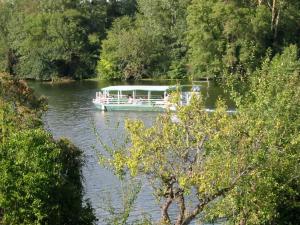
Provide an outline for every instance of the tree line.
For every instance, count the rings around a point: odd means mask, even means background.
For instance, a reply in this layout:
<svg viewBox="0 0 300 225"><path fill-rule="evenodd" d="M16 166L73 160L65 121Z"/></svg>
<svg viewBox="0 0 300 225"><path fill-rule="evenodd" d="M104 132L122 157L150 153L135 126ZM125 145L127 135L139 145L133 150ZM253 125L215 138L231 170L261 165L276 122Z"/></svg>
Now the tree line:
<svg viewBox="0 0 300 225"><path fill-rule="evenodd" d="M252 72L261 65L262 60L270 50L273 55L281 52L286 45L293 44L299 45L299 13L300 5L299 1L288 1L248 0L243 1L235 0L224 1L220 0L169 0L163 1L157 0L149 1L139 0L137 6L138 10L134 17L127 16L116 19L108 32L108 36L102 43L102 50L98 67L99 74L103 77L127 78L132 77L136 78L145 77L187 78L196 79L207 77L214 78L221 78L229 73L240 73L244 75Z"/></svg>
<svg viewBox="0 0 300 225"><path fill-rule="evenodd" d="M12 73L19 77L48 80L65 76L76 79L98 77L102 79L179 78L201 79L206 77L221 79L232 73L238 73L242 76L246 76L260 66L263 58L271 51L272 56L283 51L284 47L290 44L299 45L300 2L296 0L241 0L214 0L210 1L200 0L154 0L150 1L142 0L114 0L108 1L102 0L80 1L61 0L57 1L43 0L37 1L29 0L14 0L0 2L0 70Z"/></svg>

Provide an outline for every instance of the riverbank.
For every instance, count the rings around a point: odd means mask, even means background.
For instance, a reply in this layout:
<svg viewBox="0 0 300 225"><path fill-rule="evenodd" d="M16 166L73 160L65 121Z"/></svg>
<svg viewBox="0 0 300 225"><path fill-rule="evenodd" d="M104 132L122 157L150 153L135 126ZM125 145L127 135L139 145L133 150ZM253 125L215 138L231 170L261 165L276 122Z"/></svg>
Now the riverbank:
<svg viewBox="0 0 300 225"><path fill-rule="evenodd" d="M74 79L71 77L57 77L59 78L47 79L49 80L29 79L24 79L24 81L35 82L40 82L54 84L60 84L76 82L81 81L91 81L107 83L121 83L132 84L142 82L150 82L148 83L155 82L162 82L181 83L187 83L208 82L215 82L215 79L211 78L202 78L194 80L186 79L173 79L161 77L159 78L145 78L139 79L119 80L121 79L112 80L102 79L98 77L89 78L81 79Z"/></svg>

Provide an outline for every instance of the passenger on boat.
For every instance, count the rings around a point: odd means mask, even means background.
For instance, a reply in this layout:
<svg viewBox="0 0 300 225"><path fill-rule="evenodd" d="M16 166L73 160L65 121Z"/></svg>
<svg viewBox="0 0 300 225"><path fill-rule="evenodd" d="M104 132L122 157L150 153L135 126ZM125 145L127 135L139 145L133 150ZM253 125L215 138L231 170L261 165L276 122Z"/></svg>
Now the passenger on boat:
<svg viewBox="0 0 300 225"><path fill-rule="evenodd" d="M105 97L103 93L101 92L98 93L98 98L101 103L103 103L105 99Z"/></svg>
<svg viewBox="0 0 300 225"><path fill-rule="evenodd" d="M164 106L168 108L171 106L170 97L168 94L164 97Z"/></svg>
<svg viewBox="0 0 300 225"><path fill-rule="evenodd" d="M101 103L103 98L103 96L102 92L97 92L96 95L96 101L99 103Z"/></svg>
<svg viewBox="0 0 300 225"><path fill-rule="evenodd" d="M131 104L133 103L133 98L129 95L128 99L128 103Z"/></svg>
<svg viewBox="0 0 300 225"><path fill-rule="evenodd" d="M142 104L143 102L143 98L142 97L138 97L140 98L136 100L137 105L138 104Z"/></svg>
<svg viewBox="0 0 300 225"><path fill-rule="evenodd" d="M164 102L166 103L169 102L169 95L166 95L164 98Z"/></svg>

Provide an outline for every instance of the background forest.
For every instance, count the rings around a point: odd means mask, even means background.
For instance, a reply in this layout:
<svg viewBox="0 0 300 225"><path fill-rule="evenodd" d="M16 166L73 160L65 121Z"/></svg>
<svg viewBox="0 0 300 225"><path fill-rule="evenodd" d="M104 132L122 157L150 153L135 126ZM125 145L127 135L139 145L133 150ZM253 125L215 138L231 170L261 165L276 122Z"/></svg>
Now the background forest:
<svg viewBox="0 0 300 225"><path fill-rule="evenodd" d="M45 80L54 80L61 77L67 77L77 79L96 77L103 79L158 78L188 78L193 79L208 78L223 78L226 74L237 73L242 77L252 72L261 65L262 59L268 54L274 55L283 51L284 47L293 44L299 46L300 22L300 2L296 0L280 0L276 1L264 0L209 0L118 0L93 0L89 1L71 0L59 0L55 1L45 0L36 1L32 0L1 0L0 5L0 70L8 72L18 77Z"/></svg>

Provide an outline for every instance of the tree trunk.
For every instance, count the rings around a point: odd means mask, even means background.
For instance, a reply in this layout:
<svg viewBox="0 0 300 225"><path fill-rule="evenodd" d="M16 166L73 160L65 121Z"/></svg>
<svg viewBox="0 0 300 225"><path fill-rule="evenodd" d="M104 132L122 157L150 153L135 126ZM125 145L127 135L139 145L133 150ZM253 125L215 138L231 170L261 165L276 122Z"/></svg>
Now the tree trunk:
<svg viewBox="0 0 300 225"><path fill-rule="evenodd" d="M276 0L273 0L271 12L272 17L271 20L271 30L273 31L274 30L274 26L275 22L273 21L275 21L276 13Z"/></svg>
<svg viewBox="0 0 300 225"><path fill-rule="evenodd" d="M195 210L190 213L184 220L181 225L189 225L196 217L203 209L205 204L201 204L197 206Z"/></svg>
<svg viewBox="0 0 300 225"><path fill-rule="evenodd" d="M16 75L14 74L14 70L13 68L16 62L15 57L15 55L12 49L9 49L7 53L7 68L6 68L8 73L12 75Z"/></svg>
<svg viewBox="0 0 300 225"><path fill-rule="evenodd" d="M278 39L277 38L278 30L279 21L280 17L280 9L279 7L277 14L275 22L274 31L274 40Z"/></svg>
<svg viewBox="0 0 300 225"><path fill-rule="evenodd" d="M169 197L168 198L165 203L162 207L162 213L161 218L162 216L161 222L163 222L163 224L171 224L171 222L168 212L169 207L171 204L173 200L171 196Z"/></svg>
<svg viewBox="0 0 300 225"><path fill-rule="evenodd" d="M179 210L179 214L175 225L181 225L183 222L185 214L186 209L185 204L185 200L183 194L184 193L180 193L180 195L177 200L178 200L179 208L180 208Z"/></svg>
<svg viewBox="0 0 300 225"><path fill-rule="evenodd" d="M273 39L275 43L277 38L278 32L278 28L280 17L281 7L281 3L277 0L273 0L272 5L271 11L272 13L271 26L271 30L273 33Z"/></svg>

